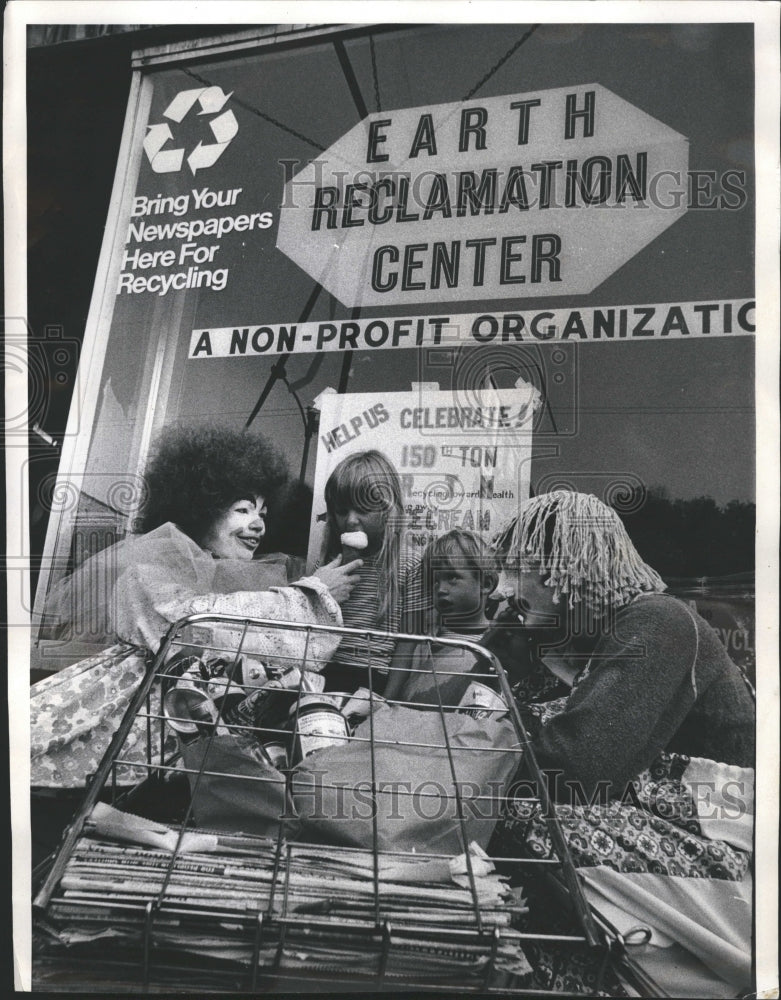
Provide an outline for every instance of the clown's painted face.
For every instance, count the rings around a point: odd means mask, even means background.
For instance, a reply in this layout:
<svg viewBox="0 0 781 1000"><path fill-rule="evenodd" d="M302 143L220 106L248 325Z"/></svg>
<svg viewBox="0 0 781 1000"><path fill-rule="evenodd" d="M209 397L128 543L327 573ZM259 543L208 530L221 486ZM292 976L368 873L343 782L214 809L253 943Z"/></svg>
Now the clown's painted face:
<svg viewBox="0 0 781 1000"><path fill-rule="evenodd" d="M266 503L262 496L257 496L252 499L241 499L235 502L213 522L201 541L201 546L217 558L251 560L265 532Z"/></svg>

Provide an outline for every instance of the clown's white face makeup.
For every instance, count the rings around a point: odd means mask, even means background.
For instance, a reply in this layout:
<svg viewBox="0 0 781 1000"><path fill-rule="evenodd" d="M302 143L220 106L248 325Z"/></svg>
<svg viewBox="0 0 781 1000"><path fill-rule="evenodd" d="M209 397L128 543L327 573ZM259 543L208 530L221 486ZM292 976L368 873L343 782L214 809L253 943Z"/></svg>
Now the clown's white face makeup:
<svg viewBox="0 0 781 1000"><path fill-rule="evenodd" d="M257 496L253 499L242 499L235 502L215 520L201 541L201 546L217 558L251 560L265 532L266 503L262 496Z"/></svg>

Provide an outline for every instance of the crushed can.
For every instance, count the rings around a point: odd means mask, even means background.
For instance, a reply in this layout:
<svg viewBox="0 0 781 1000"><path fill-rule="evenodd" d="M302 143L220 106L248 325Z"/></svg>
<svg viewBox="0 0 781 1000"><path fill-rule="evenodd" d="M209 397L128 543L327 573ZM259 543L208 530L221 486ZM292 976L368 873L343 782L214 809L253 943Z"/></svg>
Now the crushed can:
<svg viewBox="0 0 781 1000"><path fill-rule="evenodd" d="M488 718L500 714L507 713L508 709L506 702L494 689L473 679L469 684L459 704L458 711L477 719Z"/></svg>

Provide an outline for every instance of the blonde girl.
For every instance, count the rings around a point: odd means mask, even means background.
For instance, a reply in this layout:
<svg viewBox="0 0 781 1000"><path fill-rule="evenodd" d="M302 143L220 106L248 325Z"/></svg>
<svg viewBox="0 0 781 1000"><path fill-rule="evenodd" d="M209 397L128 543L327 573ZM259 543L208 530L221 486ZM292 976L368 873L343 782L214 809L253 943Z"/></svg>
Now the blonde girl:
<svg viewBox="0 0 781 1000"><path fill-rule="evenodd" d="M400 480L395 468L384 454L376 450L366 450L349 455L333 470L326 483L324 494L327 511L327 529L325 543L325 558L329 562L341 553L344 563L359 557L363 562L359 582L342 606L344 625L397 633L402 619L406 565L402 565L403 504ZM393 640L372 639L370 658L365 639L346 639L340 645L333 662L325 670L327 687L332 690L354 690L369 683L367 666L372 665L371 683L378 692L385 686L388 665L395 644ZM363 541L350 536L363 532L365 545L359 548L354 547L356 540L360 546Z"/></svg>

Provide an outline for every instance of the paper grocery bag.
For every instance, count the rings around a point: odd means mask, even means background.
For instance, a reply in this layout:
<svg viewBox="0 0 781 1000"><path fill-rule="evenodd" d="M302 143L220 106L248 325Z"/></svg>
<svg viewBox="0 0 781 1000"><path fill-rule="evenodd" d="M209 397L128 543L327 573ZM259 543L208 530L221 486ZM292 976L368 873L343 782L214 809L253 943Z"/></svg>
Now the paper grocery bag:
<svg viewBox="0 0 781 1000"><path fill-rule="evenodd" d="M374 712L374 742L376 795L372 795L370 725L368 720L357 729L353 738L347 745L324 748L303 759L292 778L293 803L301 823L299 839L319 839L342 845L371 849L373 845L375 812L377 845L380 850L413 850L456 855L466 851L471 841L486 847L499 816L504 791L518 768L521 755L509 751L518 745L515 731L508 718L476 719L464 714L424 711L386 704ZM456 786L461 796L463 824L459 817ZM446 747L443 725L446 729L451 753Z"/></svg>
<svg viewBox="0 0 781 1000"><path fill-rule="evenodd" d="M245 833L276 838L283 817L291 817L286 795L286 777L270 765L258 760L241 747L232 735L218 735L210 741L207 736L182 745L182 758L188 773L192 797L192 814L197 827L223 833ZM289 822L286 831L289 835L294 831ZM203 773L197 776L203 764Z"/></svg>

